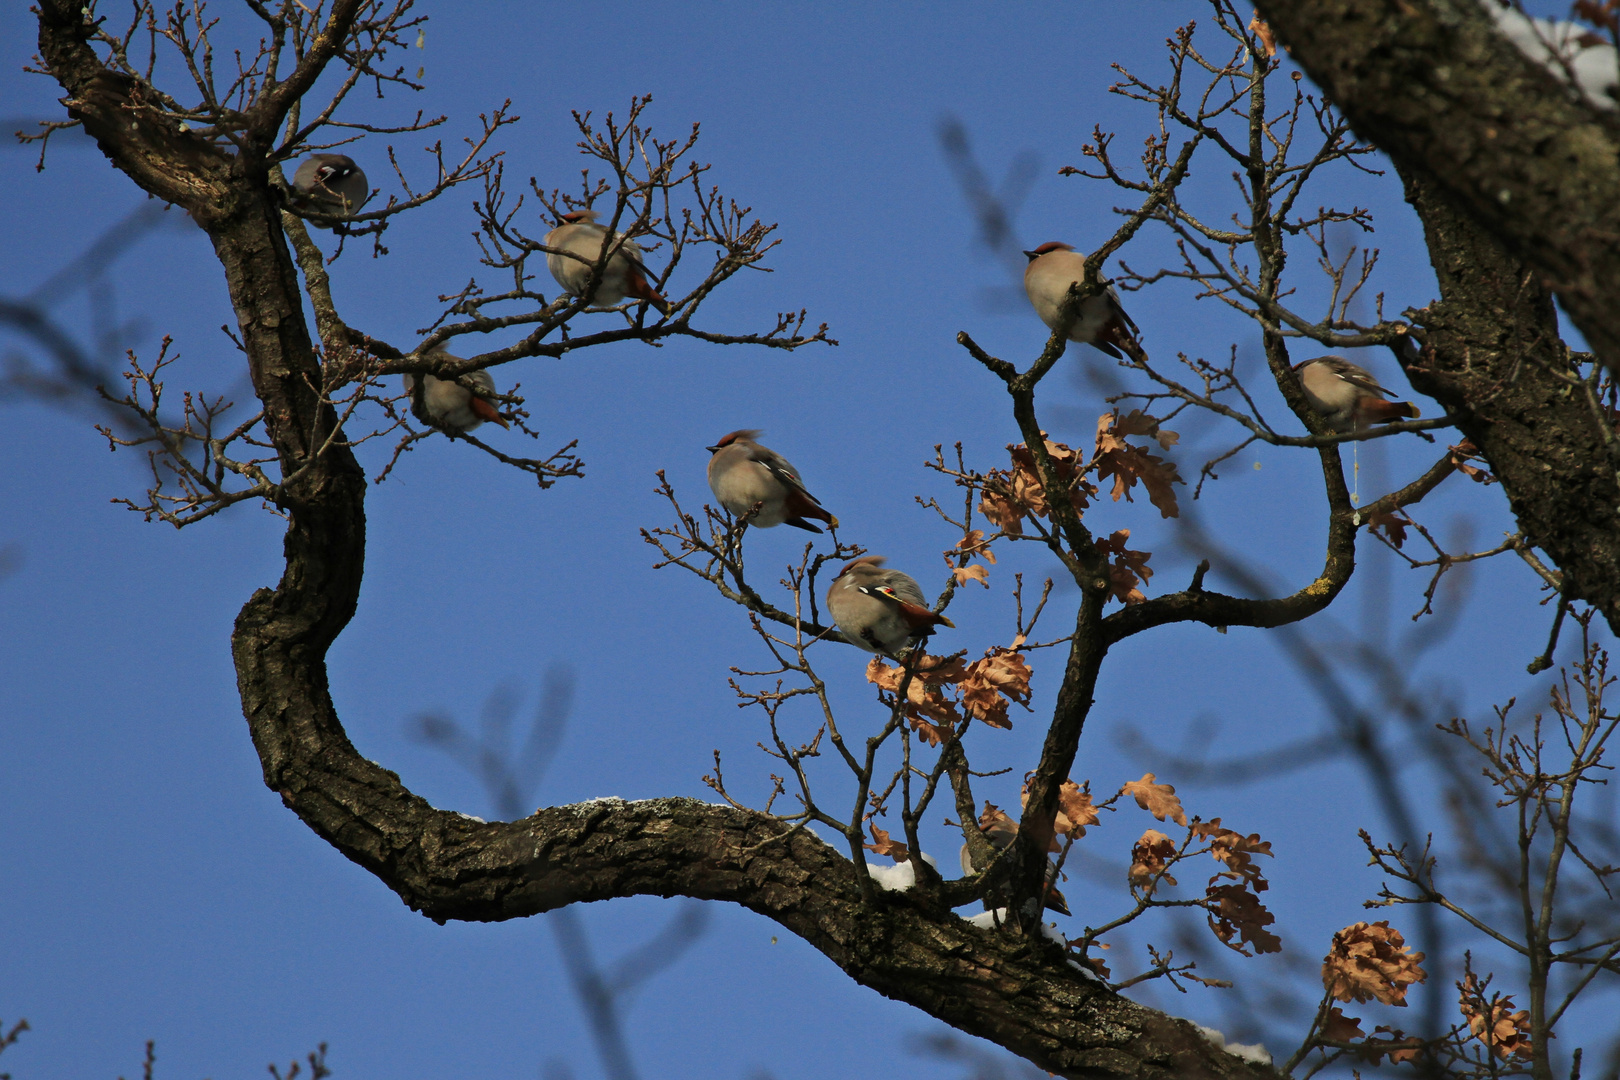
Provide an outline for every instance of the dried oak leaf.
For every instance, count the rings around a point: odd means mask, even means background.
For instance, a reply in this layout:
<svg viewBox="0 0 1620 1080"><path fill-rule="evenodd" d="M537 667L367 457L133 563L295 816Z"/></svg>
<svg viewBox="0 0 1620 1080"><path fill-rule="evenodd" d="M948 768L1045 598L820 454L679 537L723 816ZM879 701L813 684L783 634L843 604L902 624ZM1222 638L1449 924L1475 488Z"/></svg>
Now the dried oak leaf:
<svg viewBox="0 0 1620 1080"><path fill-rule="evenodd" d="M1159 820L1171 820L1182 826L1188 825L1188 819L1173 785L1156 783L1155 773L1147 772L1140 780L1128 782L1122 786L1121 793L1128 794L1134 798L1139 807L1149 812Z"/></svg>
<svg viewBox="0 0 1620 1080"><path fill-rule="evenodd" d="M1012 499L1028 514L1046 518L1051 512L1050 502L1033 454L1026 444L1008 445L1012 468L1009 483ZM1057 477L1069 492L1070 501L1077 513L1082 513L1098 492L1098 488L1083 476L1084 464L1078 452L1064 444L1047 439L1044 444Z"/></svg>
<svg viewBox="0 0 1620 1080"><path fill-rule="evenodd" d="M1334 1042L1348 1042L1364 1037L1359 1025L1360 1019L1347 1016L1335 1005L1330 1008L1328 1015L1322 1023L1319 1034L1322 1039Z"/></svg>
<svg viewBox="0 0 1620 1080"><path fill-rule="evenodd" d="M981 555L989 564L995 564L997 560L993 552L985 541L983 530L976 529L971 531L951 549L943 553L948 565L952 564L953 559L962 555Z"/></svg>
<svg viewBox="0 0 1620 1080"><path fill-rule="evenodd" d="M1249 25L1249 29L1256 37L1268 58L1275 57L1276 43L1274 34L1269 25L1256 14Z"/></svg>
<svg viewBox="0 0 1620 1080"><path fill-rule="evenodd" d="M1497 477L1487 469L1469 463L1474 460L1483 460L1480 451L1469 439L1465 439L1458 444L1449 446L1451 462L1455 468L1476 482L1488 485L1497 482Z"/></svg>
<svg viewBox="0 0 1620 1080"><path fill-rule="evenodd" d="M1125 441L1124 434L1157 434L1162 447L1174 442L1175 432L1158 432L1156 420L1135 410L1122 420L1117 411L1099 417L1097 429L1095 467L1099 482L1113 476L1114 484L1111 494L1116 503L1123 496L1133 502L1130 492L1138 481L1147 489L1150 500L1164 518L1179 517L1179 509L1172 485L1182 482L1175 464ZM1151 432L1145 428L1151 421Z"/></svg>
<svg viewBox="0 0 1620 1080"><path fill-rule="evenodd" d="M965 585L969 580L977 581L988 588L987 573L987 567L981 564L971 564L964 567L954 567L953 572L957 586Z"/></svg>
<svg viewBox="0 0 1620 1080"><path fill-rule="evenodd" d="M968 666L965 677L959 682L959 697L962 707L976 718L991 726L1006 729L1012 726L1008 713L1009 699L1027 707L1031 692L1029 683L1032 673L1022 654L997 648L989 655Z"/></svg>
<svg viewBox="0 0 1620 1080"><path fill-rule="evenodd" d="M1252 860L1255 855L1273 856L1270 842L1261 840L1258 834L1242 835L1221 826L1221 818L1215 818L1208 822L1195 822L1191 830L1196 837L1211 839L1210 855L1225 864L1230 871L1245 882L1256 892L1267 891L1268 885L1259 868Z"/></svg>
<svg viewBox="0 0 1620 1080"><path fill-rule="evenodd" d="M1414 523L1405 513L1398 510L1391 512L1382 512L1371 514L1367 519L1367 524L1370 529L1383 531L1384 536L1395 548L1400 549L1406 537L1406 528Z"/></svg>
<svg viewBox="0 0 1620 1080"><path fill-rule="evenodd" d="M1066 780L1059 786L1059 809L1055 817L1054 828L1056 834L1068 835L1072 830L1076 838L1084 836L1086 828L1099 823L1099 814L1092 804L1088 781L1084 787L1071 780ZM1029 779L1034 775L1032 771L1026 775L1020 794L1020 807L1027 807ZM1060 850L1054 841L1052 851Z"/></svg>
<svg viewBox="0 0 1620 1080"><path fill-rule="evenodd" d="M1115 598L1126 605L1142 603L1147 598L1137 586L1152 578L1153 570L1146 565L1152 553L1127 549L1124 542L1129 539L1130 529L1123 529L1115 532L1108 538L1097 538L1094 542L1096 549L1109 560L1110 589Z"/></svg>
<svg viewBox="0 0 1620 1080"><path fill-rule="evenodd" d="M1322 975L1325 989L1336 1000L1365 1002L1371 999L1386 1004L1404 1007L1407 985L1424 981L1427 975L1419 966L1425 954L1411 951L1405 944L1402 935L1385 921L1374 923L1358 922L1337 932L1334 936L1330 952L1323 962Z"/></svg>
<svg viewBox="0 0 1620 1080"><path fill-rule="evenodd" d="M982 490L978 509L981 514L1001 531L1014 536L1022 535L1022 524L1025 512L1012 498L986 488ZM988 478L1011 487L1011 475L994 469Z"/></svg>
<svg viewBox="0 0 1620 1080"><path fill-rule="evenodd" d="M1468 1023L1471 1034L1499 1058L1505 1060L1510 1057L1530 1058L1532 1049L1528 1010L1513 1011L1514 1002L1509 994L1493 994L1487 1000L1484 987L1471 971L1463 981L1458 983L1460 1011Z"/></svg>
<svg viewBox="0 0 1620 1080"><path fill-rule="evenodd" d="M1417 1061L1423 1051L1420 1046L1388 1047L1390 1043L1400 1044L1413 1038L1400 1029L1380 1025L1374 1029L1374 1035L1382 1038L1371 1038L1364 1046L1362 1052L1372 1064L1377 1065L1383 1055L1387 1054L1392 1064Z"/></svg>
<svg viewBox="0 0 1620 1080"><path fill-rule="evenodd" d="M868 825L875 843L869 844L862 844L864 848L880 855L891 857L897 863L903 863L909 860L909 847L901 841L891 839L889 832L872 824Z"/></svg>
<svg viewBox="0 0 1620 1080"><path fill-rule="evenodd" d="M944 696L938 684L944 679L931 678L926 674L915 674L907 681L904 668L884 664L881 658L875 657L869 662L866 674L867 679L881 690L898 695L902 682L906 684L906 715L914 721L925 718L951 725L961 720L954 704ZM925 666L919 661L918 668Z"/></svg>
<svg viewBox="0 0 1620 1080"><path fill-rule="evenodd" d="M1177 846L1171 838L1153 829L1148 829L1132 847L1132 862L1127 875L1130 884L1151 894L1161 880L1172 886L1178 885L1176 879L1165 871L1177 853Z"/></svg>
<svg viewBox="0 0 1620 1080"><path fill-rule="evenodd" d="M1250 955L1242 945L1252 945L1256 953L1280 952L1281 938L1264 928L1275 921L1274 917L1242 883L1217 885L1213 883L1206 887L1205 907L1210 912L1208 920L1212 932L1227 946L1244 955ZM1233 936L1239 938L1239 944L1233 944Z"/></svg>

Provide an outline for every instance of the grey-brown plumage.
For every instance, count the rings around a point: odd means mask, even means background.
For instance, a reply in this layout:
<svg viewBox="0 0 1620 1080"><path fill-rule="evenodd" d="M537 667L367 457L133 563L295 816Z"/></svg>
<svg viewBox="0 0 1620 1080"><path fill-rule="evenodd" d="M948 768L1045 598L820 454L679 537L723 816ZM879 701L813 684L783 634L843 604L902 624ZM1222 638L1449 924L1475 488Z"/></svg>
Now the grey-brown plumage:
<svg viewBox="0 0 1620 1080"><path fill-rule="evenodd" d="M561 250L547 252L547 266L559 285L571 295L581 296L589 285L594 266L601 258L604 246L623 240L608 260L590 299L593 308L610 308L619 305L628 296L649 303L664 315L670 311L670 303L650 284L644 261L645 252L634 240L624 239L623 233L614 233L610 241L607 228L596 223L597 211L578 210L563 215L558 226L545 237L545 246Z"/></svg>
<svg viewBox="0 0 1620 1080"><path fill-rule="evenodd" d="M1294 366L1308 403L1336 433L1350 433L1374 424L1419 417L1420 411L1413 403L1385 400L1394 394L1379 384L1374 376L1365 369L1339 356L1328 355L1304 361Z"/></svg>
<svg viewBox="0 0 1620 1080"><path fill-rule="evenodd" d="M428 374L423 376L423 404L431 420L440 427L458 434L470 432L486 421L494 422L505 428L510 426L491 402L479 396L456 380L447 380ZM494 379L488 371L480 369L469 373L470 379L482 389L492 394L496 392ZM402 375L406 394L413 394L417 378L409 372ZM463 359L449 354L440 346L430 351L429 355L453 361Z"/></svg>
<svg viewBox="0 0 1620 1080"><path fill-rule="evenodd" d="M371 195L366 175L351 158L343 154L316 153L301 162L292 179L295 203L302 208L336 216L350 216L358 212Z"/></svg>
<svg viewBox="0 0 1620 1080"><path fill-rule="evenodd" d="M917 581L900 571L882 569L883 557L866 556L847 563L828 589L827 604L832 618L846 639L867 651L897 659L905 652L916 647L939 625L955 628L948 618L929 609Z"/></svg>
<svg viewBox="0 0 1620 1080"><path fill-rule="evenodd" d="M1027 294L1037 314L1049 330L1055 330L1071 285L1084 279L1085 258L1067 244L1052 240L1024 253L1029 260L1024 279ZM1122 355L1118 346L1135 343L1136 326L1124 310L1114 289L1110 286L1104 293L1084 300L1069 331L1069 340L1091 345L1116 359Z"/></svg>
<svg viewBox="0 0 1620 1080"><path fill-rule="evenodd" d="M821 520L836 529L839 522L805 488L796 469L784 457L754 441L762 433L757 430L740 430L729 433L708 449L712 455L706 472L710 486L721 505L740 519L758 505L759 509L749 523L763 529L785 524L816 533L822 532L809 519Z"/></svg>

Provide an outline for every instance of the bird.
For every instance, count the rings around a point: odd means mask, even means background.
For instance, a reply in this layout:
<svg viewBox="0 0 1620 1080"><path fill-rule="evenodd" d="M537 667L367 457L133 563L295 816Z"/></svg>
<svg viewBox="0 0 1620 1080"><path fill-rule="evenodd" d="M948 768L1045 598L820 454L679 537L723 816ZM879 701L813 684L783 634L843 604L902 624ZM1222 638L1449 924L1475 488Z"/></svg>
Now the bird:
<svg viewBox="0 0 1620 1080"><path fill-rule="evenodd" d="M301 162L292 179L295 205L333 216L349 216L357 213L371 195L366 175L350 157L340 154L316 153Z"/></svg>
<svg viewBox="0 0 1620 1080"><path fill-rule="evenodd" d="M979 826L983 835L998 852L1006 850L1012 843L1017 834L1018 826L1008 815L998 812L981 816ZM1047 890L1045 900L1045 907L1066 916L1072 914L1065 897L1054 885L1059 873L1057 864L1049 862L1046 877ZM965 843L961 846L959 856L963 875L970 877L980 871L973 867L969 846ZM999 895L985 897L986 911L1005 903Z"/></svg>
<svg viewBox="0 0 1620 1080"><path fill-rule="evenodd" d="M594 268L601 257L604 243L622 242L607 261L590 301L594 308L612 308L622 303L626 296L649 303L661 313L667 315L671 309L670 303L649 283L642 247L617 231L610 242L606 227L596 224L597 211L586 209L562 214L560 223L545 236L545 245L579 257L552 251L547 253L547 267L563 290L579 297L588 286Z"/></svg>
<svg viewBox="0 0 1620 1080"><path fill-rule="evenodd" d="M831 584L827 598L828 611L845 638L863 650L898 660L901 654L920 646L936 626L955 627L949 618L928 608L918 583L900 571L883 569L884 557L866 556L847 562Z"/></svg>
<svg viewBox="0 0 1620 1080"><path fill-rule="evenodd" d="M1307 402L1324 420L1335 433L1349 433L1366 428L1373 424L1420 417L1420 411L1414 403L1386 400L1394 393L1379 384L1374 376L1365 369L1339 356L1328 355L1299 362L1293 369L1299 378Z"/></svg>
<svg viewBox="0 0 1620 1080"><path fill-rule="evenodd" d="M467 434L487 420L509 429L509 424L492 403L453 379L442 379L426 373L423 377L423 404L430 419L438 426L456 434ZM467 374L480 389L492 394L496 392L494 380L488 370L478 369ZM462 360L437 346L427 354L450 362ZM414 398L416 378L412 373L404 373L403 378L405 392Z"/></svg>
<svg viewBox="0 0 1620 1080"><path fill-rule="evenodd" d="M747 522L762 529L786 524L818 534L823 531L806 519L820 520L836 530L839 522L805 488L797 470L785 458L755 441L762 431L745 429L729 433L708 449L712 455L706 471L709 485L722 506L738 518L744 518L757 504L760 508Z"/></svg>
<svg viewBox="0 0 1620 1080"><path fill-rule="evenodd" d="M1026 291L1037 314L1049 329L1056 329L1062 307L1071 285L1084 279L1085 258L1067 244L1051 240L1023 253L1029 260L1024 277ZM1136 347L1137 327L1124 310L1114 289L1110 285L1105 293L1083 300L1069 333L1069 339L1082 344L1088 344L1115 358L1123 357L1118 347L1127 344Z"/></svg>

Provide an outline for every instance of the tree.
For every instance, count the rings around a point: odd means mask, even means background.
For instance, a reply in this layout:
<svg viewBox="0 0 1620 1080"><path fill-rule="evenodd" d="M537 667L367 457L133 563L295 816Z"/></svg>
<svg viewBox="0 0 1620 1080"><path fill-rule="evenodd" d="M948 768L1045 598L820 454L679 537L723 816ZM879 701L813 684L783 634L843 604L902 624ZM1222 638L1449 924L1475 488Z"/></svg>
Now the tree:
<svg viewBox="0 0 1620 1080"><path fill-rule="evenodd" d="M1281 118L1267 111L1268 84L1280 75L1261 26L1217 6L1215 45L1199 45L1190 29L1173 41L1170 83L1128 76L1122 90L1148 103L1160 126L1137 173L1116 166L1102 131L1088 149L1099 179L1132 193L1123 226L1088 258L1092 278L1071 293L1069 314L1104 288L1100 269L1149 225L1179 240L1182 262L1119 277L1124 286L1187 280L1257 320L1269 373L1307 435L1286 435L1265 422L1231 362L1187 361L1188 376L1132 347L1126 367L1146 381L1097 422L1094 450L1048 439L1036 393L1065 353L1065 325L1022 370L961 335L959 344L1006 390L1020 440L1001 469L957 451L932 464L964 492L961 514L933 503L955 538L942 606L988 575L993 552L1031 541L1058 561L1079 592L1073 628L1044 643L1033 634L1050 598L1029 596L1007 641L971 662L962 654L870 667L886 720L867 744L843 737L814 656L839 642L816 608L831 564L861 553L853 544L806 550L775 602L745 572L746 520L684 512L673 485L663 485L677 523L647 532L665 562L691 569L748 612L778 667L738 679L739 698L763 711L795 811L780 815L729 796L718 758L711 778L725 806L678 799L546 808L521 821L490 825L434 809L352 747L328 694L325 653L356 610L365 552L364 477L350 448L398 429L396 459L433 428L419 399L393 410L379 380L403 372L453 379L528 356L558 356L614 341L698 337L719 345L796 349L827 340L791 313L759 333L714 333L691 322L704 300L769 250L769 229L701 183L687 140L659 142L644 129L640 102L624 122L579 120L585 150L611 178L568 197L536 185L532 195L552 213L598 199L615 227L668 245L658 285L667 289L688 245L715 244L718 258L665 319L633 304L620 327L581 333L584 301L543 294L530 272L544 248L507 195L499 162L484 153L509 120L497 109L461 160L440 158L433 182L381 208L336 221L293 205L279 166L313 147L356 82L409 84L384 58L414 26L408 7L346 2L313 16L293 7L257 9L268 43L232 86L213 85L204 19L136 11L198 74L197 107L163 91L121 38L68 4L40 8L41 58L104 153L147 192L187 210L213 243L239 316L239 340L263 413L225 427L218 405L190 401L178 422L161 412L163 356L134 368L126 406L146 429L133 443L154 446L154 485L132 508L178 527L262 499L287 517L285 577L245 606L232 641L243 705L268 784L311 829L433 919L508 919L582 901L642 893L734 901L766 915L813 944L857 980L1062 1073L1227 1075L1263 1071L1171 1017L1133 1004L1103 984L1092 950L1106 926L1081 933L1068 955L1042 934L1053 847L1062 865L1099 810L1129 795L1144 811L1187 830L1185 841L1151 830L1137 843L1125 922L1169 905L1200 907L1225 944L1272 949L1259 838L1188 817L1172 789L1150 774L1093 803L1087 778L1070 778L1100 670L1114 645L1175 623L1276 628L1323 611L1352 578L1358 531L1374 527L1399 545L1411 506L1481 456L1512 497L1523 535L1499 550L1549 556L1562 610L1582 600L1614 620L1612 542L1612 391L1594 361L1560 344L1550 302L1481 228L1407 178L1437 252L1466 249L1438 265L1446 305L1422 319L1357 322L1349 309L1368 276L1335 254L1329 227L1367 225L1359 210L1294 213L1316 171L1368 155L1342 118L1300 91L1287 91ZM1149 553L1128 548L1129 530L1094 536L1084 518L1094 502L1143 494L1163 518L1181 511L1171 418L1198 409L1241 426L1240 447L1258 441L1318 455L1327 505L1320 576L1280 599L1254 599L1206 590L1204 567L1182 591L1146 597ZM303 221L377 239L393 217L469 181L478 183L486 265L513 278L510 290L461 289L418 347L406 349L348 326L331 297L326 261ZM1298 337L1336 348L1386 345L1447 414L1350 435L1334 432L1305 403L1287 348ZM1039 760L1031 761L1018 821L977 808L966 746L1030 699L1028 655L1040 647L1067 652ZM1340 444L1455 425L1470 437L1399 488L1358 506L1341 467ZM1230 229L1180 202L1181 184L1200 153L1236 166L1253 220ZM1350 959L1364 943L1386 966L1344 992L1393 1000L1416 975L1399 939L1374 925L1348 929L1332 955ZM925 809L948 792L975 873L947 881L917 858ZM1319 253L1333 285L1324 319L1287 308L1289 244ZM1530 397L1425 380L1457 368L1472 376L1487 338ZM811 795L824 737L853 776L853 811L845 817ZM549 485L579 472L568 445L542 459L517 459L468 436L466 441ZM1222 864L1201 898L1166 900L1176 863L1208 853ZM428 351L463 335L518 328L520 342L461 361ZM801 697L816 702L828 728L801 742L776 726L779 712ZM1351 1042L1325 999L1301 1053ZM1435 1032L1421 1047L1398 1033L1359 1050L1367 1057L1461 1044ZM1432 888L1416 854L1381 848L1394 876ZM1526 1051L1546 1071L1545 1012L1536 1013ZM951 909L989 898L989 928L956 918ZM316 108L304 103L334 60L338 88ZM1170 978L1186 970L1165 957L1142 976ZM908 870L867 866L867 843ZM510 393L498 400L521 425L523 399ZM842 837L847 854L820 840L811 823ZM1532 803L1553 789L1534 765ZM870 820L897 808L900 830ZM1580 677L1604 682L1593 654ZM1506 309L1517 338L1498 341ZM1437 573L1460 559L1436 549ZM1542 469L1549 453L1572 469Z"/></svg>

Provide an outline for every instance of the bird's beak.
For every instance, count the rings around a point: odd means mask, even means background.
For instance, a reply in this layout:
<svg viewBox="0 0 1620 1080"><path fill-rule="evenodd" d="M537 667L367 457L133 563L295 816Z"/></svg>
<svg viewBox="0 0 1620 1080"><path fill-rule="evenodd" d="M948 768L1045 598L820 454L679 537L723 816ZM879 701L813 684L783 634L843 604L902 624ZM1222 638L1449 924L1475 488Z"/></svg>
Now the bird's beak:
<svg viewBox="0 0 1620 1080"><path fill-rule="evenodd" d="M717 446L710 446L705 449L711 453L717 453L721 447Z"/></svg>
<svg viewBox="0 0 1620 1080"><path fill-rule="evenodd" d="M1038 256L1038 252L1026 250L1022 252L1029 260L1035 260Z"/></svg>

